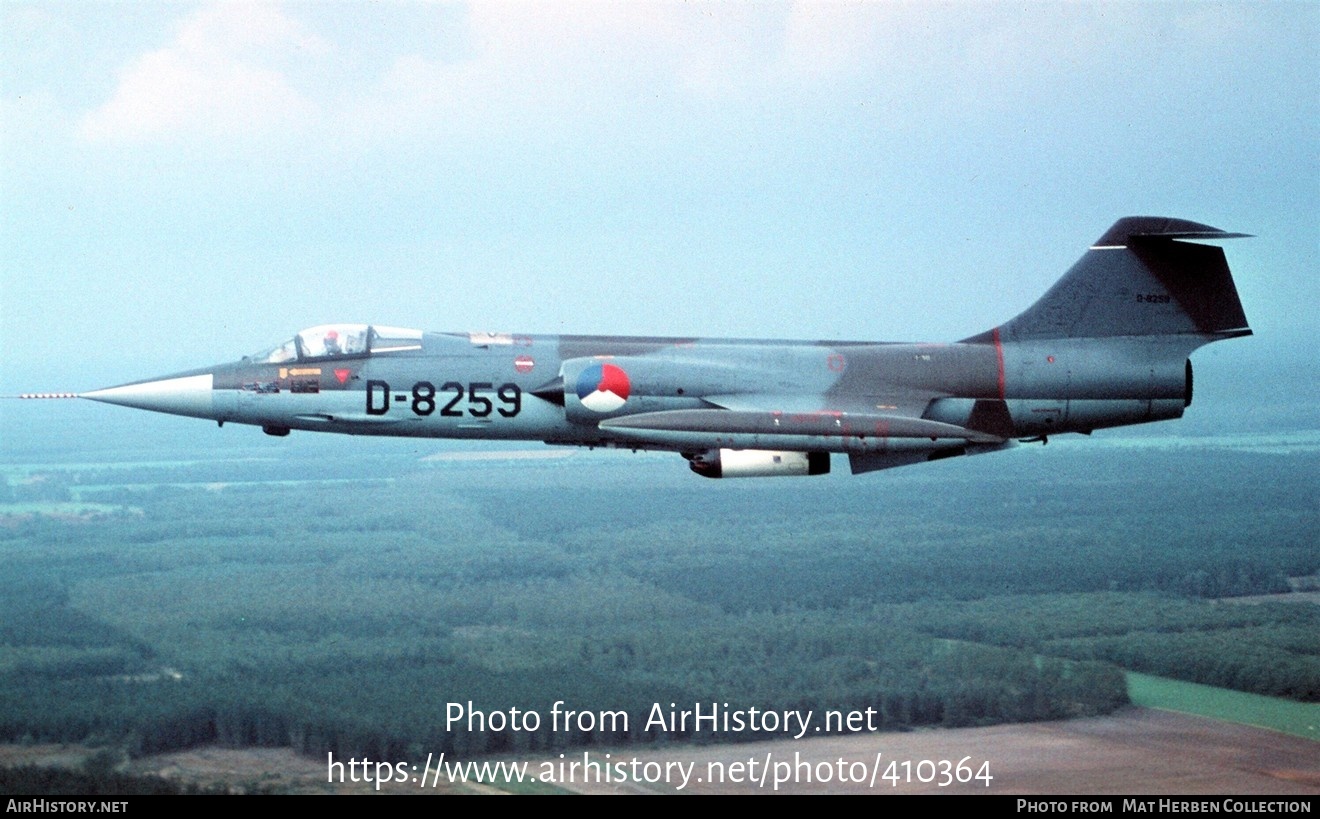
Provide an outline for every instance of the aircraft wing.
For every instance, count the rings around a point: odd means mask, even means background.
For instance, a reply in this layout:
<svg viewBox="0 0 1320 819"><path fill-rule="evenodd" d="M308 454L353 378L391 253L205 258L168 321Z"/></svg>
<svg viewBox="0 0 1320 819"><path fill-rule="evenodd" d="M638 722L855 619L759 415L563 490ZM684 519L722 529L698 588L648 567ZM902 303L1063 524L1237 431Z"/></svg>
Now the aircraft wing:
<svg viewBox="0 0 1320 819"><path fill-rule="evenodd" d="M937 394L911 390L896 390L884 395L852 396L847 398L826 396L790 396L763 394L707 395L702 399L712 406L708 409L686 409L637 413L604 420L599 425L601 429L640 440L663 435L673 440L682 435L736 436L743 439L753 435L763 444L771 444L783 436L856 437L878 439L955 439L977 444L1000 444L1005 438L988 432L921 418L922 413Z"/></svg>
<svg viewBox="0 0 1320 819"><path fill-rule="evenodd" d="M826 440L853 437L875 449L848 453L851 470L854 474L896 467L969 451L991 451L1012 445L998 430L975 429L921 417L937 393L897 388L882 394L848 396L743 394L703 396L711 408L647 412L617 417L600 422L600 427L617 436L669 448L698 450L703 447L754 450L809 450Z"/></svg>
<svg viewBox="0 0 1320 819"><path fill-rule="evenodd" d="M704 401L723 410L754 412L758 411L790 413L842 412L851 415L875 415L920 418L932 400L944 394L936 392L901 388L895 388L887 392L867 395L788 395L755 393L751 394L707 395L702 397Z"/></svg>
<svg viewBox="0 0 1320 819"><path fill-rule="evenodd" d="M651 432L696 433L771 436L779 435L792 436L959 439L975 443L1002 443L1005 438L951 424L903 415L822 410L807 412L759 411L716 409L698 409L640 413L602 421L599 428L622 434L637 433L639 438Z"/></svg>

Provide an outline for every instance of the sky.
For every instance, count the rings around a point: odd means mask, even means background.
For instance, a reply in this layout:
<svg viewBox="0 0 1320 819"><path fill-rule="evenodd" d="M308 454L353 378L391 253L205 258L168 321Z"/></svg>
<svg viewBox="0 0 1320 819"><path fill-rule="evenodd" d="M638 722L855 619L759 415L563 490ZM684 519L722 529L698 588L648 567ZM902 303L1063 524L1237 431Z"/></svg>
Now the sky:
<svg viewBox="0 0 1320 819"><path fill-rule="evenodd" d="M1027 308L1116 218L1136 214L1174 216L1255 235L1226 245L1254 337L1213 345L1192 356L1211 421L1295 419L1294 403L1318 419L1320 357L1313 348L1320 303L1320 5L1309 3L769 3L633 2L2 3L0 17L0 391L85 390L239 358L318 323L367 322L432 330L949 341L981 332ZM16 402L1 402L13 435Z"/></svg>

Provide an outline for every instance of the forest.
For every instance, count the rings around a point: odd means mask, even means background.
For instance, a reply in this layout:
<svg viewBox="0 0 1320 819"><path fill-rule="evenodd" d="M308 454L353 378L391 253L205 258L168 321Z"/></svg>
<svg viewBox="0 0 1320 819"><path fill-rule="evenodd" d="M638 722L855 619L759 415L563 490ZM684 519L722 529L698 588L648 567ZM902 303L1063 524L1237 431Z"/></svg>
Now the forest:
<svg viewBox="0 0 1320 819"><path fill-rule="evenodd" d="M327 447L214 449L115 459L8 457L0 490L0 742L89 742L135 755L205 744L291 746L305 753L396 759L676 741L715 742L770 738L764 733L645 728L653 704L720 703L743 709L873 709L880 730L1040 720L1107 713L1127 703L1125 669L1309 702L1320 702L1320 606L1243 597L1284 593L1320 573L1320 454L1316 447L1054 445L859 476L723 481L695 479L676 456L566 450L560 456L494 449L472 458L448 444L382 447L366 440ZM503 730L445 723L448 704L549 714L557 700L584 711L626 713L627 728Z"/></svg>

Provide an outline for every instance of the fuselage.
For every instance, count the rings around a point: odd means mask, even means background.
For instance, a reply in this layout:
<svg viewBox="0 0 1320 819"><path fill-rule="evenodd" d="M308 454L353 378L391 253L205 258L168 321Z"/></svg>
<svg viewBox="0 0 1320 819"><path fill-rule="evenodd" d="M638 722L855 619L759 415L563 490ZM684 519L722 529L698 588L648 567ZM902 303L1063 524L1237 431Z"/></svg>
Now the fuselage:
<svg viewBox="0 0 1320 819"><path fill-rule="evenodd" d="M679 449L729 444L731 436L691 432L662 435L619 434L600 427L600 422L633 414L747 406L793 414L905 414L966 427L982 401L1003 405L994 417L1000 437L1019 438L1178 417L1188 400L1187 342L1154 346L1150 340L1125 339L1015 343L898 343L437 333L390 328L388 337L364 325L328 325L368 333L374 341L346 351L300 341L326 328L304 331L296 344L242 360L93 392L85 398L263 428L274 434L297 430L392 436L534 440L576 445ZM607 410L585 403L577 388L584 365L607 361L627 378L627 394ZM884 451L885 438L860 429L857 435L777 436L776 448L843 452ZM766 441L733 441L755 447Z"/></svg>

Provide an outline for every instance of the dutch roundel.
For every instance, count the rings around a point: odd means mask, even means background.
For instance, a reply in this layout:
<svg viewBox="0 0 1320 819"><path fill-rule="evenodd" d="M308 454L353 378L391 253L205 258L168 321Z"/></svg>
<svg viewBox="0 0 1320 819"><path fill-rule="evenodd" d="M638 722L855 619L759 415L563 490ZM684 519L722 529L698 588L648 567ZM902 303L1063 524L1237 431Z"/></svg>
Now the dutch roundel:
<svg viewBox="0 0 1320 819"><path fill-rule="evenodd" d="M593 412L602 413L612 412L623 406L629 396L630 388L630 381L624 370L614 364L600 363L591 366L584 370L579 377L576 386L576 391L582 405Z"/></svg>

